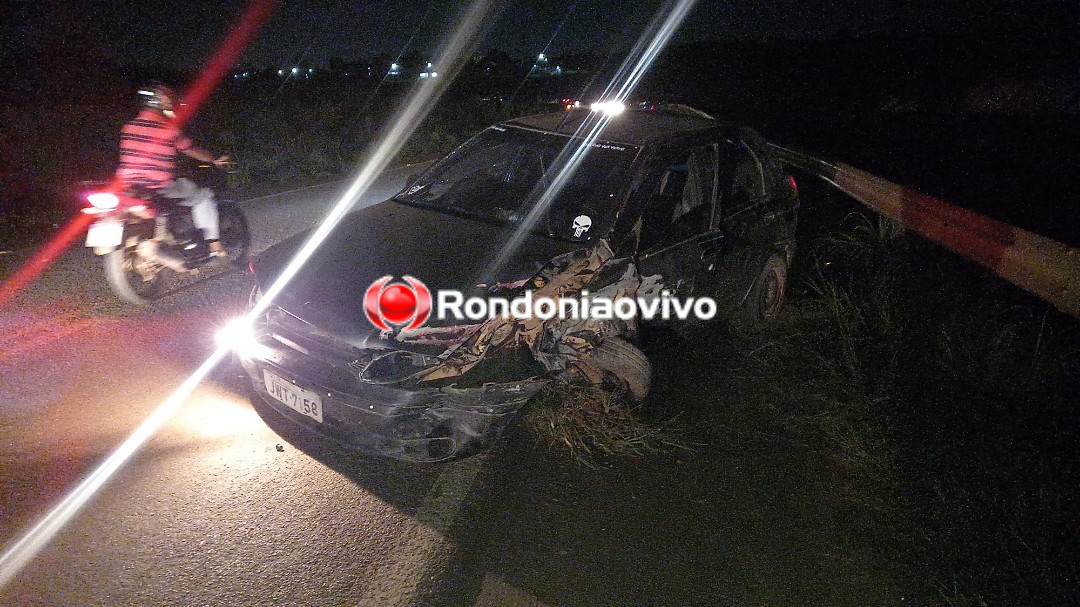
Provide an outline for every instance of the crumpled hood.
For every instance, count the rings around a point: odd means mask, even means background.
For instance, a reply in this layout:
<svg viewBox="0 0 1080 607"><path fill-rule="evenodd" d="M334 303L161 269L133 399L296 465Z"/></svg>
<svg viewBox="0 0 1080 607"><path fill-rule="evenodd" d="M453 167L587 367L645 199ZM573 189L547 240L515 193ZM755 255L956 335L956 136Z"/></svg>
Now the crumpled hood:
<svg viewBox="0 0 1080 607"><path fill-rule="evenodd" d="M433 299L439 289L462 290L466 296L483 293L476 286L487 265L512 234L513 226L500 226L389 200L348 214L277 298L275 304L303 320L358 347L389 348L403 345L379 338L379 331L366 318L363 306L364 293L374 281L389 274L398 283L405 274L417 278L431 290ZM581 244L559 241L529 234L491 282L511 282L529 278L553 257L580 248ZM256 258L254 265L259 284L265 290L309 237L310 232L305 232L272 247ZM453 319L439 322L433 311L425 326L442 326L462 323Z"/></svg>

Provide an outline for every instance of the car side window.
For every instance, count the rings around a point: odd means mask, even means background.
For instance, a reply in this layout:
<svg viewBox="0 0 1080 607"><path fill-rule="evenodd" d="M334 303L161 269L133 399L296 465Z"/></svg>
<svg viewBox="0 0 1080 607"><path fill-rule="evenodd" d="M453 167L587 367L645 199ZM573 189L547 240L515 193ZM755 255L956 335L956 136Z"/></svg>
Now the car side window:
<svg viewBox="0 0 1080 607"><path fill-rule="evenodd" d="M713 220L717 169L717 152L715 146L705 146L682 153L660 168L654 194L644 208L641 249L646 250L667 246L698 235L710 229Z"/></svg>
<svg viewBox="0 0 1080 607"><path fill-rule="evenodd" d="M728 218L737 216L764 200L762 167L758 159L743 142L726 142L721 152L719 178L719 191L718 212L721 217Z"/></svg>
<svg viewBox="0 0 1080 607"><path fill-rule="evenodd" d="M672 216L672 225L677 236L690 237L709 230L713 221L716 177L716 146L708 146L693 150L688 157L686 179L674 208Z"/></svg>

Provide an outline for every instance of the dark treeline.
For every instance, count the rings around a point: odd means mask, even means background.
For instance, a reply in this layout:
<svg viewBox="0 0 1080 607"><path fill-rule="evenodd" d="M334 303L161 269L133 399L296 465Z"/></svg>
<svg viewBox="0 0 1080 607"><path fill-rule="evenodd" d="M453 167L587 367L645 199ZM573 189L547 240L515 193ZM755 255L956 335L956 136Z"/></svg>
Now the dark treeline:
<svg viewBox="0 0 1080 607"><path fill-rule="evenodd" d="M843 160L965 205L991 211L1007 221L1022 218L1062 239L1070 239L1053 211L1013 213L1004 201L1030 197L1052 201L1074 191L1070 167L1076 166L1075 137L1080 116L1080 47L1074 10L1063 6L1059 14L1035 24L992 32L914 37L882 34L821 40L718 41L676 45L661 55L635 94L641 99L687 103L727 120L749 123L772 139ZM20 38L19 27L3 28L12 68L0 99L0 232L5 241L26 222L54 223L72 208L79 180L107 178L116 164L116 134L123 121L136 111L135 87L153 76L181 85L191 76L158 66L129 66L112 56L77 16L58 8L54 26L34 29L53 33L31 39ZM226 81L189 127L197 138L237 156L244 163L246 184L273 187L294 180L338 175L354 167L415 80L409 72L398 78L384 78L388 55L371 58L339 58L304 78L280 78L274 71ZM493 120L554 107L562 97L589 101L601 92L622 57L552 56L549 65L564 66L562 76L536 75L531 64L494 49L470 60L444 98L402 153L405 160L438 155ZM1024 177L1002 184L980 182L979 175L1017 174ZM408 69L419 69L419 56L402 60Z"/></svg>

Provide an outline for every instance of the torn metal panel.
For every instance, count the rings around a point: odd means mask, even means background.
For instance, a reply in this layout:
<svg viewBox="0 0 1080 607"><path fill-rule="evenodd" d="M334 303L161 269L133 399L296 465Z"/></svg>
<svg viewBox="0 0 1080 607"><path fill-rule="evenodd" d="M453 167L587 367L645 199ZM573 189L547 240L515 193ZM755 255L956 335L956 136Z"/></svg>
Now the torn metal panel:
<svg viewBox="0 0 1080 607"><path fill-rule="evenodd" d="M417 329L400 331L392 338L400 342L408 344L431 345L440 345L448 348L457 346L481 329L482 323L441 327L426 326Z"/></svg>
<svg viewBox="0 0 1080 607"><path fill-rule="evenodd" d="M441 356L442 361L417 375L419 381L432 381L463 375L486 357L511 350L524 344L549 372L565 371L573 362L586 357L593 348L607 337L634 333L637 328L635 320L556 317L546 320L535 317L522 319L496 317L484 322L470 337ZM588 291L590 297L611 299L660 296L661 287L658 276L642 279L630 258L614 258L608 240L602 239L592 248L570 253L554 259L533 281L539 286L532 292L533 301L547 297L557 302L560 298L577 296L583 291Z"/></svg>

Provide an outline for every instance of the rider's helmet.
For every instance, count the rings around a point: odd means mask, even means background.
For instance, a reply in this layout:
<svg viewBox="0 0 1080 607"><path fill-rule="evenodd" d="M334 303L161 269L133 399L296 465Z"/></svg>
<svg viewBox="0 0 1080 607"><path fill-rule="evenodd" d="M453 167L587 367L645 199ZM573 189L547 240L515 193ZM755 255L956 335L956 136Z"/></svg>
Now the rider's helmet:
<svg viewBox="0 0 1080 607"><path fill-rule="evenodd" d="M142 106L158 110L168 116L172 115L175 102L176 102L176 93L171 87L159 81L155 80L138 89L139 98Z"/></svg>

